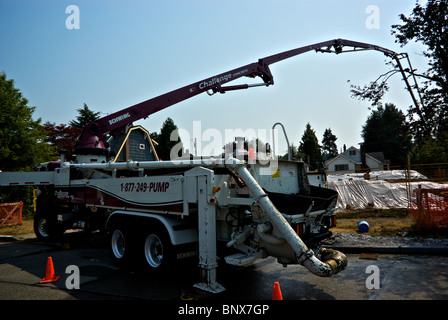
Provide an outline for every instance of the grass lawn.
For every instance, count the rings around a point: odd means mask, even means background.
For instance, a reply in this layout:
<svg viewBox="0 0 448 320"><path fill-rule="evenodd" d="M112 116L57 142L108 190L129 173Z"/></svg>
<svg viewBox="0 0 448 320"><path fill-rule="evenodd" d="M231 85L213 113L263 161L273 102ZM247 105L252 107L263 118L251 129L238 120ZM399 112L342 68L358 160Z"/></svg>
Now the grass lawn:
<svg viewBox="0 0 448 320"><path fill-rule="evenodd" d="M0 235L6 235L13 236L30 233L34 233L33 226L33 220L22 220L22 224L21 225L7 226L0 227Z"/></svg>
<svg viewBox="0 0 448 320"><path fill-rule="evenodd" d="M405 233L411 237L431 238L448 239L448 228L436 230L426 230L419 227L413 220L412 215L409 214L407 209L378 209L370 208L361 210L345 210L337 211L337 225L330 230L334 233L359 233L358 228L358 221L363 220L368 221L370 228L368 234L378 236L396 236ZM22 234L33 233L33 220L28 219L24 219L22 225L0 227L0 235L6 235L13 236Z"/></svg>
<svg viewBox="0 0 448 320"><path fill-rule="evenodd" d="M429 230L422 228L414 222L412 215L408 211L407 209L380 209L368 208L370 209L352 210L345 210L337 211L337 225L330 230L334 233L360 233L358 229L358 222L361 220L365 220L370 224L369 232L364 234L379 236L395 236L405 234L410 237L448 239L448 228L444 228L436 230Z"/></svg>

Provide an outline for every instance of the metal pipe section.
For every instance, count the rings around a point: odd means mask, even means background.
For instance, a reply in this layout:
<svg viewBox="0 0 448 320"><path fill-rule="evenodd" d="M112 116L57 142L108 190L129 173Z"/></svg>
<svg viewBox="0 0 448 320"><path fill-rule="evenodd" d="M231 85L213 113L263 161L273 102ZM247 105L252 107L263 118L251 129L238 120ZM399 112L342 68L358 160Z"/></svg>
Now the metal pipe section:
<svg viewBox="0 0 448 320"><path fill-rule="evenodd" d="M286 131L282 123L278 122L274 124L272 128L273 132L272 133L273 137L272 142L273 140L273 150L275 153L275 149L274 142L275 142L274 135L274 130L275 126L280 125L282 127L285 138L287 143L288 151L288 160L291 161L291 150L288 137L287 136Z"/></svg>
<svg viewBox="0 0 448 320"><path fill-rule="evenodd" d="M70 166L85 169L93 169L97 170L99 169L111 171L114 170L128 170L151 169L161 169L176 168L187 169L195 167L202 166L210 168L217 167L224 167L228 161L230 166L234 166L234 160L241 162L236 159L220 159L211 158L209 159L187 160L161 161L145 161L141 162L135 161L122 162L94 163L67 164Z"/></svg>
<svg viewBox="0 0 448 320"><path fill-rule="evenodd" d="M294 231L286 220L270 200L267 195L252 176L245 166L240 164L235 165L238 173L258 203L268 215L272 221L271 221L280 231L297 256L298 262L310 271L315 274L322 277L328 277L341 271L344 270L347 265L347 257L342 253L335 250L324 249L322 255L322 261L315 256L313 251L308 248L301 239Z"/></svg>

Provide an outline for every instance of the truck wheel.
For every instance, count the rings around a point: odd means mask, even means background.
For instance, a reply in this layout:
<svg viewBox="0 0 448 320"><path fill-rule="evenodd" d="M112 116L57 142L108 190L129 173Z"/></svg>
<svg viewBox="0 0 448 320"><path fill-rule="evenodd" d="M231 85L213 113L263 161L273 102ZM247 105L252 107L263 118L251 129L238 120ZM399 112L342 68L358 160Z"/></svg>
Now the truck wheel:
<svg viewBox="0 0 448 320"><path fill-rule="evenodd" d="M143 238L143 264L145 269L149 271L162 271L167 270L173 261L173 248L168 236L164 232L156 231L149 231Z"/></svg>
<svg viewBox="0 0 448 320"><path fill-rule="evenodd" d="M62 236L64 232L62 228L57 225L57 221L48 217L47 215L39 213L35 215L33 225L35 234L37 238L42 241L47 241L56 239Z"/></svg>
<svg viewBox="0 0 448 320"><path fill-rule="evenodd" d="M131 253L131 239L128 235L128 233L123 230L119 229L114 229L110 234L109 243L109 247L112 259L114 264L120 267L123 267L128 265L130 261Z"/></svg>

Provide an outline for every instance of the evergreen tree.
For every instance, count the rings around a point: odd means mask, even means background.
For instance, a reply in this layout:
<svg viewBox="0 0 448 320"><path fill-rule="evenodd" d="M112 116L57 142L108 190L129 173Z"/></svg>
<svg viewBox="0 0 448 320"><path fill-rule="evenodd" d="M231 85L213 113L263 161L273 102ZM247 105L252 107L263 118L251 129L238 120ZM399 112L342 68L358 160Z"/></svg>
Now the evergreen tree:
<svg viewBox="0 0 448 320"><path fill-rule="evenodd" d="M100 112L95 112L89 109L85 102L83 108L77 109L77 110L79 114L76 118L76 120L73 120L69 122L70 126L78 128L83 128L88 124L93 121L98 119L100 114Z"/></svg>
<svg viewBox="0 0 448 320"><path fill-rule="evenodd" d="M337 138L332 132L330 128L329 128L325 130L322 141L322 149L323 153L328 159L336 157L338 153L336 142Z"/></svg>
<svg viewBox="0 0 448 320"><path fill-rule="evenodd" d="M411 137L409 125L406 121L406 118L402 111L397 109L396 105L390 104L386 104L385 107L381 105L369 115L362 129L362 135L366 152L383 152L386 159L390 160L392 165L398 165L406 163L407 154L411 149Z"/></svg>
<svg viewBox="0 0 448 320"><path fill-rule="evenodd" d="M304 161L308 163L313 169L317 169L322 167L322 160L323 162L321 151L321 147L318 140L314 130L311 127L310 123L308 123L305 130L303 135L298 149L299 152L305 155Z"/></svg>
<svg viewBox="0 0 448 320"><path fill-rule="evenodd" d="M171 158L173 158L182 156L182 142L179 136L175 134L173 134L178 128L169 116L164 122L161 128L160 134L153 133L151 135L158 144L156 148L158 156L162 160L175 160ZM173 156L170 154L173 150Z"/></svg>

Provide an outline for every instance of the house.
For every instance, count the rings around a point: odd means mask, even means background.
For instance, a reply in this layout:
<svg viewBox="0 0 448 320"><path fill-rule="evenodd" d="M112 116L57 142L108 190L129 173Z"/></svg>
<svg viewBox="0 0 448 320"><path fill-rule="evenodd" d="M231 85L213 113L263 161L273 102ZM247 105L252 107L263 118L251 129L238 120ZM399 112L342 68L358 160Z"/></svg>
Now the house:
<svg viewBox="0 0 448 320"><path fill-rule="evenodd" d="M153 141L150 136L150 132L138 125L130 128L122 132L114 139L110 142L110 147L115 153L114 162L125 162L130 160L135 161L158 161L159 159L155 150Z"/></svg>
<svg viewBox="0 0 448 320"><path fill-rule="evenodd" d="M384 159L384 155L383 152L365 153L361 144L361 149L356 148L352 146L344 151L344 152L331 159L327 160L325 163L325 167L328 172L362 172L369 171L384 170L386 165L388 167L389 161Z"/></svg>

